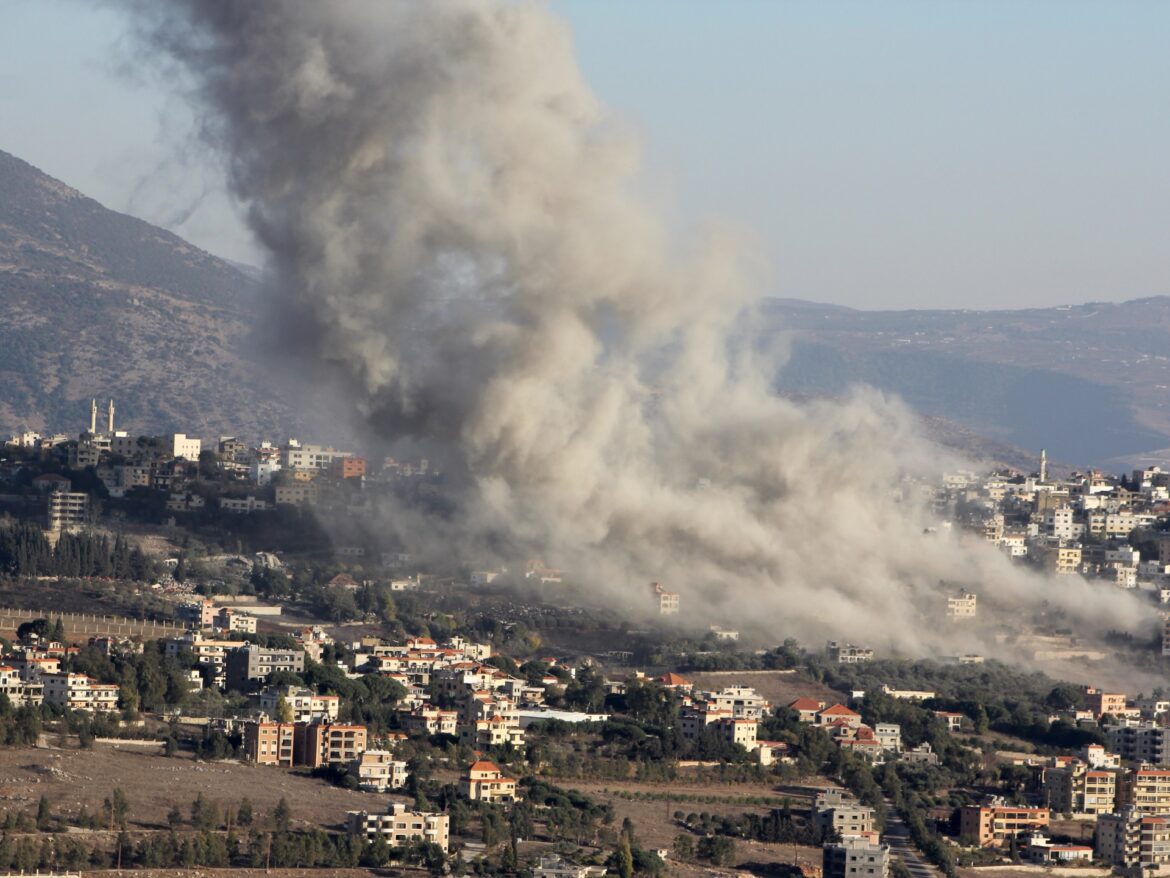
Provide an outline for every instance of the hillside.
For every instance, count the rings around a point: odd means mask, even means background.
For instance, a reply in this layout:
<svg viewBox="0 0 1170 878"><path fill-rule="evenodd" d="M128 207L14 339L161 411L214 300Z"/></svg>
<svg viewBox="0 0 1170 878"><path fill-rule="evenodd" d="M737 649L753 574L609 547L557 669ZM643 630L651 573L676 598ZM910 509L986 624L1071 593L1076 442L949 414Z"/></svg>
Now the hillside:
<svg viewBox="0 0 1170 878"><path fill-rule="evenodd" d="M1013 311L865 311L786 300L770 300L761 332L790 334L792 355L777 380L781 391L833 395L856 383L867 383L900 395L922 414L947 419L983 436L1028 449L1047 448L1051 457L1080 466L1133 461L1158 462L1170 442L1170 296L1114 304L1104 303Z"/></svg>
<svg viewBox="0 0 1170 878"><path fill-rule="evenodd" d="M0 152L0 373L0 433L24 429L77 431L87 423L90 397L117 398L119 427L135 431L183 430L208 437L222 433L277 434L288 427L287 407L263 386L262 371L247 353L257 283L237 268L152 225L108 209L8 153Z"/></svg>

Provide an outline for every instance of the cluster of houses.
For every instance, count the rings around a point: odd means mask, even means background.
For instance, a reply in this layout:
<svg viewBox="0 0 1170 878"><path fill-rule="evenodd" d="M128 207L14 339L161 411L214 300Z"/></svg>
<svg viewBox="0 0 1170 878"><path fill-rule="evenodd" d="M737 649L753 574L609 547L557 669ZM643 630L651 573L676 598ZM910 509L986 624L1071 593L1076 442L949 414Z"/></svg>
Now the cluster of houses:
<svg viewBox="0 0 1170 878"><path fill-rule="evenodd" d="M1128 477L1117 478L1094 471L1061 479L1049 478L1046 461L1042 454L1039 472L1028 475L1001 471L982 479L969 472L948 474L935 502L944 511L1014 558L1029 562L1055 575L1082 575L1105 579L1120 587L1149 589L1163 604L1170 600L1170 537L1153 533L1153 526L1170 514L1170 474L1157 467L1133 471ZM1132 542L1136 531L1145 537L1144 546L1153 546L1146 557Z"/></svg>
<svg viewBox="0 0 1170 878"><path fill-rule="evenodd" d="M352 502L352 492L344 489L373 482L390 484L409 479L428 484L440 475L425 458L413 463L386 457L379 468L352 452L290 439L282 445L263 440L255 446L229 435L209 442L180 432L157 436L137 436L116 428L114 400L109 401L105 425L99 425L97 400L92 400L89 426L75 438L64 434L44 435L31 431L12 436L5 445L41 452L73 470L92 469L111 497L120 499L138 488L163 493L168 512L181 513L203 510L210 503L223 512L237 514L264 512L279 506L303 506L325 501ZM47 493L47 524L51 533L84 525L89 511L88 494L73 490L71 479L56 473L45 473L34 478L33 485ZM201 487L209 463L230 490L208 492Z"/></svg>
<svg viewBox="0 0 1170 878"><path fill-rule="evenodd" d="M120 687L115 684L102 683L84 674L61 671L61 663L69 654L77 652L78 648L51 641L43 641L32 645L18 646L3 658L4 665L0 665L0 691L13 707L36 706L44 703L56 705L66 709L96 712L116 711L119 705ZM94 644L109 647L111 641L107 638L94 638Z"/></svg>

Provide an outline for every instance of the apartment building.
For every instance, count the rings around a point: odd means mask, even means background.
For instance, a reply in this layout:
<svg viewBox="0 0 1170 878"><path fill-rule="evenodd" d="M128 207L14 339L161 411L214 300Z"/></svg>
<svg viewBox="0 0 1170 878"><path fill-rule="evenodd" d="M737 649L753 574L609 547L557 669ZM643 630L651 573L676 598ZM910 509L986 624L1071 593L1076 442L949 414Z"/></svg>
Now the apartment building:
<svg viewBox="0 0 1170 878"><path fill-rule="evenodd" d="M76 710L99 711L117 711L120 689L117 684L102 684L84 674L69 673L41 674L40 681L43 687L43 699L45 703L53 704Z"/></svg>
<svg viewBox="0 0 1170 878"><path fill-rule="evenodd" d="M294 763L314 768L323 766L350 763L357 759L366 751L368 734L364 725L313 722L315 723L295 723L294 728Z"/></svg>
<svg viewBox="0 0 1170 878"><path fill-rule="evenodd" d="M657 604L659 615L677 615L680 611L680 595L677 593L666 591L664 586L659 582L653 582L650 584L652 594Z"/></svg>
<svg viewBox="0 0 1170 878"><path fill-rule="evenodd" d="M165 652L168 657L176 657L186 650L193 654L199 665L210 670L212 678L216 685L223 685L225 681L225 671L228 654L240 648L244 642L240 640L220 640L204 637L200 632L189 632L180 637L168 639L165 643Z"/></svg>
<svg viewBox="0 0 1170 878"><path fill-rule="evenodd" d="M328 722L337 721L341 698L335 695L319 695L307 688L290 686L279 689L267 689L258 694L259 708L276 719L282 698L292 712L292 722L307 723L317 721Z"/></svg>
<svg viewBox="0 0 1170 878"><path fill-rule="evenodd" d="M88 494L68 491L53 491L47 495L47 528L54 533L79 527L86 522L88 510Z"/></svg>
<svg viewBox="0 0 1170 878"><path fill-rule="evenodd" d="M443 813L425 812L410 810L404 803L396 802L390 804L385 814L373 814L362 811L348 812L348 827L350 833L370 840L381 838L393 846L399 846L416 839L438 845L446 852L449 847L449 816Z"/></svg>
<svg viewBox="0 0 1170 878"><path fill-rule="evenodd" d="M963 806L960 810L960 836L975 839L980 847L1001 847L1024 832L1048 827L1050 820L1050 810L1044 807L1009 806L1000 801L974 806Z"/></svg>
<svg viewBox="0 0 1170 878"><path fill-rule="evenodd" d="M250 761L260 765L269 765L292 767L294 763L294 724L275 722L253 722L246 725L244 731L244 747L246 758Z"/></svg>
<svg viewBox="0 0 1170 878"><path fill-rule="evenodd" d="M1116 807L1118 772L1090 769L1080 761L1067 766L1047 769L1044 773L1043 786L1047 803L1053 812L1062 813L1096 815L1113 813Z"/></svg>
<svg viewBox="0 0 1170 878"><path fill-rule="evenodd" d="M838 843L826 844L823 849L822 865L824 878L888 878L890 863L890 852L888 846L859 837L849 837Z"/></svg>
<svg viewBox="0 0 1170 878"><path fill-rule="evenodd" d="M265 680L272 672L283 671L298 674L304 670L304 652L300 650L269 649L253 645L249 645L230 650L227 654L225 661L225 680L228 689L245 690L251 682Z"/></svg>
<svg viewBox="0 0 1170 878"><path fill-rule="evenodd" d="M1108 693L1090 686L1086 691L1090 709L1095 717L1099 718L1104 715L1119 717L1125 714L1128 700L1125 693Z"/></svg>
<svg viewBox="0 0 1170 878"><path fill-rule="evenodd" d="M516 781L503 775L498 767L492 761L480 760L469 766L467 774L460 779L460 793L472 801L509 803L517 799Z"/></svg>
<svg viewBox="0 0 1170 878"><path fill-rule="evenodd" d="M1126 874L1156 874L1165 871L1170 865L1170 818L1145 814L1131 806L1125 806L1116 814L1102 815L1098 818L1094 847L1096 857Z"/></svg>
<svg viewBox="0 0 1170 878"><path fill-rule="evenodd" d="M1109 726L1106 730L1108 746L1111 751L1116 753L1124 760L1134 763L1152 765L1170 765L1170 728L1150 723L1142 723L1134 726Z"/></svg>
<svg viewBox="0 0 1170 878"><path fill-rule="evenodd" d="M39 680L39 674L37 681L27 681L23 679L20 669L10 666L0 666L0 694L6 696L11 707L18 707L27 705L34 706L41 704L43 700L43 688Z"/></svg>
<svg viewBox="0 0 1170 878"><path fill-rule="evenodd" d="M976 618L977 612L977 595L963 590L955 594L947 597L946 618L954 620L963 620Z"/></svg>
<svg viewBox="0 0 1170 878"><path fill-rule="evenodd" d="M392 789L398 789L405 786L409 775L406 762L394 759L390 751L378 750L367 750L349 764L349 773L357 779L360 789L375 792L385 792Z"/></svg>
<svg viewBox="0 0 1170 878"><path fill-rule="evenodd" d="M1130 805L1144 814L1159 816L1170 816L1170 770L1144 767L1126 772L1121 778L1117 798L1119 806Z"/></svg>
<svg viewBox="0 0 1170 878"><path fill-rule="evenodd" d="M837 832L841 837L858 836L868 836L876 831L874 809L854 800L848 800L841 796L824 798L819 794L814 804L813 815L814 822L824 833Z"/></svg>
<svg viewBox="0 0 1170 878"><path fill-rule="evenodd" d="M458 721L459 715L457 711L442 710L432 707L423 707L399 716L403 728L409 731L420 731L428 735L444 734L455 736L458 731Z"/></svg>

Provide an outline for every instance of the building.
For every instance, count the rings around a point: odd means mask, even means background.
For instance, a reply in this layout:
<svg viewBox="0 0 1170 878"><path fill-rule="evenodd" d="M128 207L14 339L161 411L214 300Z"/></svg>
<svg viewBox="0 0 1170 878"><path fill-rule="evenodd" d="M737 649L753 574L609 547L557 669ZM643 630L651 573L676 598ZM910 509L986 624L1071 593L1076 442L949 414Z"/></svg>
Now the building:
<svg viewBox="0 0 1170 878"><path fill-rule="evenodd" d="M960 809L960 837L973 839L981 847L1001 847L1007 845L1011 839L1019 837L1022 833L1038 829L1046 829L1051 821L1049 808L1039 807L1009 806L998 800L986 805L964 806Z"/></svg>
<svg viewBox="0 0 1170 878"><path fill-rule="evenodd" d="M261 709L274 718L279 719L278 713L282 699L292 713L292 721L297 723L322 722L331 722L337 720L340 706L340 697L335 695L319 695L309 688L288 686L278 690L265 690L259 693L258 701Z"/></svg>
<svg viewBox="0 0 1170 878"><path fill-rule="evenodd" d="M171 435L171 457L177 459L183 459L198 463L202 449L201 440L181 433L176 433Z"/></svg>
<svg viewBox="0 0 1170 878"><path fill-rule="evenodd" d="M286 650L265 648L254 645L234 648L227 653L225 663L226 685L228 689L243 690L247 688L250 682L263 680L276 671L287 671L299 675L304 669L304 652L299 650Z"/></svg>
<svg viewBox="0 0 1170 878"><path fill-rule="evenodd" d="M74 710L97 711L117 711L120 689L117 684L102 684L84 674L70 673L47 673L40 676L40 682L43 686L43 699L45 703L62 706Z"/></svg>
<svg viewBox="0 0 1170 878"><path fill-rule="evenodd" d="M396 802L390 804L385 814L372 814L362 811L348 812L348 827L350 833L371 840L381 838L393 846L401 846L412 840L420 840L438 845L446 852L449 846L449 816L443 813L425 812L411 810L403 803Z"/></svg>
<svg viewBox="0 0 1170 878"><path fill-rule="evenodd" d="M958 620L973 619L977 614L977 595L961 589L959 592L947 598L947 604L946 615L948 619Z"/></svg>
<svg viewBox="0 0 1170 878"><path fill-rule="evenodd" d="M409 775L406 761L395 760L389 751L379 750L367 750L349 764L349 773L356 778L360 789L375 792L385 792L391 789L398 789L405 786Z"/></svg>
<svg viewBox="0 0 1170 878"><path fill-rule="evenodd" d="M362 725L312 722L314 723L295 723L293 738L293 763L313 768L350 763L357 759L366 751L368 735L366 727Z"/></svg>
<svg viewBox="0 0 1170 878"><path fill-rule="evenodd" d="M1131 805L1144 814L1159 816L1170 816L1170 770L1143 767L1126 772L1122 777L1118 788L1117 799L1119 806Z"/></svg>
<svg viewBox="0 0 1170 878"><path fill-rule="evenodd" d="M667 592L661 582L652 582L650 585L652 594L657 603L658 611L660 615L677 615L680 610L680 598L678 593Z"/></svg>
<svg viewBox="0 0 1170 878"><path fill-rule="evenodd" d="M517 799L516 781L503 775L498 767L492 761L480 760L469 766L467 773L460 781L460 793L473 801L510 803Z"/></svg>
<svg viewBox="0 0 1170 878"><path fill-rule="evenodd" d="M1078 761L1066 766L1047 769L1044 773L1043 786L1047 802L1051 810L1058 813L1099 815L1113 813L1116 807L1118 774L1112 771L1091 770L1083 763Z"/></svg>
<svg viewBox="0 0 1170 878"><path fill-rule="evenodd" d="M1134 726L1108 726L1106 730L1109 750L1120 756L1123 760L1139 764L1158 765L1170 765L1170 728L1150 723L1142 723Z"/></svg>
<svg viewBox="0 0 1170 878"><path fill-rule="evenodd" d="M801 722L810 723L816 723L818 714L828 706L826 702L822 700L818 700L806 697L801 697L796 699L788 705L788 709L795 711L798 715Z"/></svg>
<svg viewBox="0 0 1170 878"><path fill-rule="evenodd" d="M1092 846L1081 845L1055 844L1044 834L1040 832L1033 832L1027 837L1022 850L1023 859L1036 863L1046 865L1073 863L1088 863L1093 857L1094 850Z"/></svg>
<svg viewBox="0 0 1170 878"><path fill-rule="evenodd" d="M88 510L88 495L84 493L54 490L47 495L47 526L50 531L55 532L77 528L86 522Z"/></svg>
<svg viewBox="0 0 1170 878"><path fill-rule="evenodd" d="M890 853L888 846L864 838L850 837L836 843L826 844L823 849L823 878L889 878Z"/></svg>
<svg viewBox="0 0 1170 878"><path fill-rule="evenodd" d="M590 866L573 864L557 856L540 857L532 871L534 878L593 878L593 876L603 876L607 874L607 869L603 866Z"/></svg>
<svg viewBox="0 0 1170 878"><path fill-rule="evenodd" d="M214 601L206 599L186 601L179 604L175 610L175 616L177 620L195 628L211 628L215 622L217 611Z"/></svg>
<svg viewBox="0 0 1170 878"><path fill-rule="evenodd" d="M832 831L837 832L841 837L858 836L868 836L876 831L875 815L873 808L866 806L855 800L847 799L842 790L830 790L816 796L812 812L814 823L826 834Z"/></svg>
<svg viewBox="0 0 1170 878"><path fill-rule="evenodd" d="M1089 686L1086 690L1090 709L1096 719L1106 714L1117 718L1124 715L1127 709L1127 696L1123 693L1107 693Z"/></svg>
<svg viewBox="0 0 1170 878"><path fill-rule="evenodd" d="M292 767L294 763L294 727L292 723L269 722L251 722L246 725L244 731L244 747L246 759L257 764Z"/></svg>
<svg viewBox="0 0 1170 878"><path fill-rule="evenodd" d="M330 464L330 473L335 477L343 480L364 477L367 473L367 461L363 458L351 456L335 458Z"/></svg>
<svg viewBox="0 0 1170 878"><path fill-rule="evenodd" d="M826 646L826 655L830 662L842 664L849 664L872 661L874 657L874 652L872 648L858 646L851 644L840 644L836 641L829 641Z"/></svg>
<svg viewBox="0 0 1170 878"><path fill-rule="evenodd" d="M248 633L257 633L257 620L255 616L230 607L222 607L217 613L212 626L222 631L232 631Z"/></svg>
<svg viewBox="0 0 1170 878"><path fill-rule="evenodd" d="M1148 815L1131 806L1125 806L1117 814L1101 815L1098 819L1095 840L1095 852L1097 857L1129 875L1145 874L1163 872L1170 864L1170 821L1164 817Z"/></svg>

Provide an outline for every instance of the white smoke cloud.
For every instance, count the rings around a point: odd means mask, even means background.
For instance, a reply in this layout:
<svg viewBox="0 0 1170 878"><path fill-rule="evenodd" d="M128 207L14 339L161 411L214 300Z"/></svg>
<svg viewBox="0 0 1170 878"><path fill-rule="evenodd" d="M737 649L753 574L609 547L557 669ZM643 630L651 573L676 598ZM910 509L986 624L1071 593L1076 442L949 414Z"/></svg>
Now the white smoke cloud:
<svg viewBox="0 0 1170 878"><path fill-rule="evenodd" d="M864 390L841 402L798 405L770 391L776 363L734 342L733 329L758 289L764 268L737 236L713 228L680 245L634 193L639 157L632 135L602 107L581 78L568 29L540 4L475 0L292 0L276 3L223 0L128 1L151 49L202 110L206 139L226 158L231 186L271 259L270 293L287 341L307 363L338 381L369 430L388 440L411 438L437 448L458 475L457 511L445 519L420 519L397 509L394 522L452 557L490 551L539 554L623 607L646 607L652 578L682 593L684 610L774 636L848 638L908 652L980 650L987 645L941 629L942 581L974 586L985 603L1018 612L1065 600L1085 625L1128 628L1140 624L1139 604L1122 594L1074 580L1059 587L1019 570L985 547L922 532L927 520L917 504L893 498L901 477L936 470L942 461L901 404Z"/></svg>

